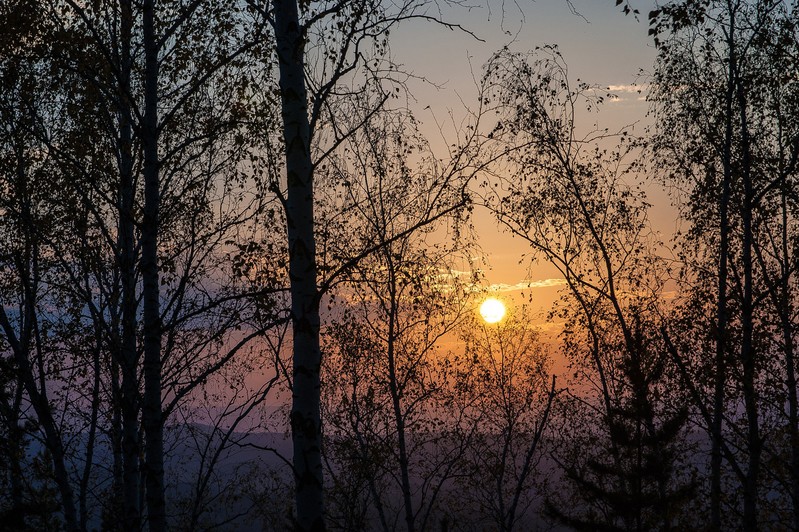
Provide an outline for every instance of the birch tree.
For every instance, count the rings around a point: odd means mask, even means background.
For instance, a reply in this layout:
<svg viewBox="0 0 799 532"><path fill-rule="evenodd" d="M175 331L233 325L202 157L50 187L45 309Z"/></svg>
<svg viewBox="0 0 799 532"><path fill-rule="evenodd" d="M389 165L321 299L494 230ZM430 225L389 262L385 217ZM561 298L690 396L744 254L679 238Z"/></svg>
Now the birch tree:
<svg viewBox="0 0 799 532"><path fill-rule="evenodd" d="M463 241L452 241L447 229L458 226L463 210L462 183L437 161L408 111L386 110L366 121L347 143L348 149L330 158L317 175L327 184L321 205L332 210L343 204L345 213L326 217L324 258L331 256L357 256L364 249L375 248L342 274L331 295L343 310L333 312L323 337L328 357L323 367L330 380L323 388L330 474L338 486L349 489L349 470L363 471L365 522L376 528L391 529L399 519L408 530L427 529L441 513L442 487L453 477L466 442L457 422L461 414L446 407L450 377L439 341L456 327L465 314L469 298L460 281L452 275L449 262L466 251ZM346 510L339 501L331 511L331 524ZM437 233L446 235L434 246Z"/></svg>
<svg viewBox="0 0 799 532"><path fill-rule="evenodd" d="M331 1L305 5L294 0L276 0L261 7L274 32L279 78L286 180L284 187L275 182L273 189L281 199L286 217L293 334L292 397L291 423L294 446L293 464L296 487L295 496L297 527L302 530L324 530L322 435L320 411L320 372L321 366L319 305L322 296L335 279L381 245L368 245L351 256L344 257L328 272L320 271L315 196L319 188L314 173L369 117L382 111L394 92L402 92L402 76L386 57L389 32L399 23L412 18L446 24L429 14L426 3L410 0L390 6L370 1ZM358 101L364 106L353 116L361 120L340 122L338 102L353 94L370 94L375 97ZM460 158L468 143L462 143L453 155L453 163L445 175L451 180L473 163ZM462 197L456 204L430 214L417 225L424 226L463 203Z"/></svg>
<svg viewBox="0 0 799 532"><path fill-rule="evenodd" d="M765 457L772 452L766 435L783 431L795 438L796 408L793 333L788 301L794 299L792 283L795 267L791 243L794 239L792 201L780 191L794 178L796 155L796 130L790 111L795 104L794 83L774 73L792 67L791 50L795 49L795 10L785 2L675 2L651 13L652 30L660 49L653 100L659 123L654 149L669 172L664 177L687 187L683 213L690 224L683 237L686 284L697 287L715 306L715 316L711 321L715 344L714 381L711 393L695 371L706 364L685 355L685 382L693 382L696 404L712 404L712 408L699 407L713 442L710 477L711 520L715 529L725 528L734 514L747 529L753 529L768 516L780 515L763 494L771 491ZM742 499L730 501L723 489L724 478L731 476L742 487ZM793 509L791 521L797 524L795 480L788 491ZM767 397L779 397L786 410L775 413ZM796 463L795 451L785 463ZM695 301L699 316L705 306ZM730 383L741 383L733 393ZM779 440L786 450L794 447ZM781 418L776 429L773 416Z"/></svg>
<svg viewBox="0 0 799 532"><path fill-rule="evenodd" d="M491 133L508 157L502 172L519 177L504 182L509 192L485 185L487 202L503 225L527 242L535 254L554 266L566 282L568 303L559 315L566 320L564 347L583 383L589 383L592 397L575 397L578 405L590 402L583 415L595 413L601 424L593 427L583 449L559 456L567 482L554 495L560 499L570 482L583 506L550 504L551 514L574 527L619 527L630 531L673 526L672 517L690 492L680 474L677 459L686 418L678 396L667 396L669 377L664 371L667 350L655 335L663 273L649 266L653 256L647 221L647 203L634 174L637 165L624 159L632 141L624 130L612 135L602 129L579 130L578 109L595 110L607 94L585 83L571 84L564 61L555 47L545 47L529 55L500 51L486 66L484 97L495 105L500 118ZM615 142L615 149L606 149L604 142ZM589 442L604 441L596 448Z"/></svg>

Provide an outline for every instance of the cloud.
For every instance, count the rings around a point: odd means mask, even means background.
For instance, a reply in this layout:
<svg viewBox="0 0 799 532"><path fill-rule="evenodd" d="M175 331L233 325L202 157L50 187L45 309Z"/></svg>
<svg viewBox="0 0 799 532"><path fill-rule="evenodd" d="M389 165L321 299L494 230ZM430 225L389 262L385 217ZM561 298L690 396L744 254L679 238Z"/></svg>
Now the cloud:
<svg viewBox="0 0 799 532"><path fill-rule="evenodd" d="M495 284L491 285L488 289L489 291L506 292L529 289L532 288L541 288L563 286L566 284L565 279L559 278L548 278L550 279L536 280L524 280L512 285L503 283Z"/></svg>
<svg viewBox="0 0 799 532"><path fill-rule="evenodd" d="M617 93L641 93L646 91L650 88L648 84L635 85L635 84L609 85L607 88L609 91Z"/></svg>
<svg viewBox="0 0 799 532"><path fill-rule="evenodd" d="M633 100L642 101L646 101L646 94L649 90L650 86L646 84L637 85L633 84L623 84L621 85L610 85L606 88L610 92L608 100L609 103L613 103L628 102ZM636 94L637 98L633 98Z"/></svg>
<svg viewBox="0 0 799 532"><path fill-rule="evenodd" d="M452 270L441 271L437 276L437 280L440 286L444 287L448 286L453 287L455 279L466 280L466 285L468 290L474 292L508 292L539 288L557 287L566 285L565 279L561 278L553 278L534 280L525 279L514 284L500 283L492 284L488 286L480 282L470 282L477 272L478 278L482 272L465 271L452 269Z"/></svg>

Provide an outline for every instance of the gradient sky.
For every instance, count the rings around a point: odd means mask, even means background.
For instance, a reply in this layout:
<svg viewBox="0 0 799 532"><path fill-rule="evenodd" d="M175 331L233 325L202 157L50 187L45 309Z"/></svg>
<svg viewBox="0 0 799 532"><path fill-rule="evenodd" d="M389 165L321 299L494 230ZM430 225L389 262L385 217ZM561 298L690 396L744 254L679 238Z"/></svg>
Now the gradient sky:
<svg viewBox="0 0 799 532"><path fill-rule="evenodd" d="M591 118L604 127L614 129L637 122L636 131L642 131L646 120L647 104L642 95L628 89L633 84L645 84L655 58L655 49L647 33L647 13L655 4L650 0L641 0L633 3L642 12L637 21L634 16L624 16L613 0L573 0L572 4L580 15L573 14L565 0L540 0L521 4L506 3L504 15L495 5L491 12L485 7L457 11L446 19L461 24L476 34L484 43L468 35L429 24L413 23L400 27L392 36L392 51L395 59L407 69L441 87L437 88L422 82L411 82L410 87L416 101L412 105L426 134L441 147L444 141L434 124L449 121L449 112L457 120L464 115L462 102L474 106L477 92L474 79L479 77L482 66L495 51L508 44L511 50L523 52L544 44L557 44L568 66L570 79L610 87L619 97L618 101L606 103L599 114ZM475 224L481 246L490 263L486 276L489 283L502 286L506 299L519 301L518 289L527 280L534 282L534 288L525 291L535 307L545 309L550 307L558 291L557 273L547 266L537 265L528 271L528 262L518 263L529 250L526 244L503 233L489 214L478 210L475 214ZM671 232L675 215L663 191L652 188L649 200L657 206L653 215L660 231Z"/></svg>

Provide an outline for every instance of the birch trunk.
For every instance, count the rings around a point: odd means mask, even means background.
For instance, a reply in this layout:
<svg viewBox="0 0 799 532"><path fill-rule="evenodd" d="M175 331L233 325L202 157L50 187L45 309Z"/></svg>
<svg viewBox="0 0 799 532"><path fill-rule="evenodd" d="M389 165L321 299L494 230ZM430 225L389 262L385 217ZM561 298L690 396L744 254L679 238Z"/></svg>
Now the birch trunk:
<svg viewBox="0 0 799 532"><path fill-rule="evenodd" d="M313 166L310 150L311 134L308 113L307 91L304 74L304 36L299 21L297 0L273 0L274 12L274 27L279 65L279 77L288 191L286 201L286 211L289 252L289 267L293 338L293 380L291 422L295 484L296 526L298 530L324 530L323 477L321 449L320 384L320 370L321 358L319 334L320 325L314 228L313 195Z"/></svg>

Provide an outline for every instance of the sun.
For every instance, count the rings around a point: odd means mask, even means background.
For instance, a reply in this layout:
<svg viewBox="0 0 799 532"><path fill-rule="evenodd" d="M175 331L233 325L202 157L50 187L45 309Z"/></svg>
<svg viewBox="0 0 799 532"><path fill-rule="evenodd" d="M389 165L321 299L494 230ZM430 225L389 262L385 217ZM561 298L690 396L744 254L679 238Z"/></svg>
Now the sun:
<svg viewBox="0 0 799 532"><path fill-rule="evenodd" d="M495 298L492 297L485 300L481 305L479 311L484 321L490 324L497 323L504 317L506 310L504 303Z"/></svg>

